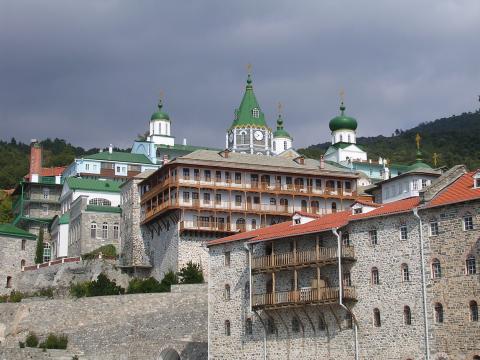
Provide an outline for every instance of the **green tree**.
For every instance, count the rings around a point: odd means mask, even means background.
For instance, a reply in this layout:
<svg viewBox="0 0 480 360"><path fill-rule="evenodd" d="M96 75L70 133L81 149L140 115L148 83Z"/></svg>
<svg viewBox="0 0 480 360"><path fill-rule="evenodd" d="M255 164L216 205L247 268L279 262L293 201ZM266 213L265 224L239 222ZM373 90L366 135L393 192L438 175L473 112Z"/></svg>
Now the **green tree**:
<svg viewBox="0 0 480 360"><path fill-rule="evenodd" d="M186 266L181 269L178 273L178 277L180 278L180 283L185 284L190 284L203 283L204 280L203 273L199 264L194 263L191 261L189 261Z"/></svg>
<svg viewBox="0 0 480 360"><path fill-rule="evenodd" d="M0 192L0 223L9 223L13 220L12 207L12 200L11 196L9 196L1 191Z"/></svg>
<svg viewBox="0 0 480 360"><path fill-rule="evenodd" d="M37 263L38 264L43 262L44 242L43 244L44 232L43 226L42 228L41 226L37 241L36 253L35 258L35 263Z"/></svg>

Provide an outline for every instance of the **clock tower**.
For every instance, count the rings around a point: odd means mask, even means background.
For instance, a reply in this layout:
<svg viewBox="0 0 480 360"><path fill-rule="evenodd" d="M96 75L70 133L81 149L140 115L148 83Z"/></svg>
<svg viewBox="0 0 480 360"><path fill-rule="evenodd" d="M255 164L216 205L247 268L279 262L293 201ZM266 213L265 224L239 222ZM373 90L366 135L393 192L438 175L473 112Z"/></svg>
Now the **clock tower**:
<svg viewBox="0 0 480 360"><path fill-rule="evenodd" d="M265 116L260 107L253 91L251 75L249 74L247 79L247 83L244 95L239 108L235 110L235 115L234 120L231 126L227 131L226 138L226 148L234 152L263 155L271 155L272 141L272 132L265 122Z"/></svg>

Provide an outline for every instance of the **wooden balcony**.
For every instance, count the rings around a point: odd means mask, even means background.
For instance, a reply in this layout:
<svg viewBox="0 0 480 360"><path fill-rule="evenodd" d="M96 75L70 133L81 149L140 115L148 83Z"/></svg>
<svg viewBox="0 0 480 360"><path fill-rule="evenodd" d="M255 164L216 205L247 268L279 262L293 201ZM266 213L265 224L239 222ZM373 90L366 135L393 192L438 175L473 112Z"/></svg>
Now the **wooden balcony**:
<svg viewBox="0 0 480 360"><path fill-rule="evenodd" d="M309 304L317 305L337 303L339 301L340 291L338 287L327 287L319 289L309 288L305 288L293 291L277 292L262 294L254 294L252 297L252 305L254 309L269 309L285 307L292 307L301 306ZM343 287L343 301L356 300L356 293L354 287Z"/></svg>
<svg viewBox="0 0 480 360"><path fill-rule="evenodd" d="M180 222L180 231L189 230L203 231L210 232L223 232L227 233L232 232L238 232L239 230L235 228L235 225L226 224L226 223L206 221L191 221L185 220Z"/></svg>
<svg viewBox="0 0 480 360"><path fill-rule="evenodd" d="M307 267L316 264L326 265L336 263L338 259L338 254L337 247L326 248L324 247L319 247L318 252L315 250L301 251L280 253L271 255L256 257L252 257L252 270L255 272L268 272L286 269ZM341 258L347 260L355 260L354 248L351 246L342 246L342 251Z"/></svg>

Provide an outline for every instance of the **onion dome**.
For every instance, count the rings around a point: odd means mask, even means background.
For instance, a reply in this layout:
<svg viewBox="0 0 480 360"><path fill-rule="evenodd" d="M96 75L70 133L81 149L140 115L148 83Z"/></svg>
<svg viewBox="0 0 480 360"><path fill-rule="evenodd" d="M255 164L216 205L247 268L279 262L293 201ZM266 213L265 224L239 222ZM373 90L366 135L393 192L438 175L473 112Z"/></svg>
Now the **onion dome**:
<svg viewBox="0 0 480 360"><path fill-rule="evenodd" d="M266 123L264 114L261 110L253 90L251 75L249 74L247 79L247 83L244 95L239 108L235 110L235 118L232 124L231 128L237 127L246 127L250 126L255 127L261 127L268 128Z"/></svg>
<svg viewBox="0 0 480 360"><path fill-rule="evenodd" d="M349 117L344 114L346 108L342 100L340 108L341 113L340 116L335 117L329 121L329 127L332 132L334 131L341 130L350 130L354 131L356 130L358 125L356 119Z"/></svg>
<svg viewBox="0 0 480 360"><path fill-rule="evenodd" d="M151 121L158 120L166 120L170 121L169 116L166 112L162 111L163 104L161 99L160 98L158 105L158 111L154 112L151 117Z"/></svg>
<svg viewBox="0 0 480 360"><path fill-rule="evenodd" d="M277 128L273 133L273 137L276 138L287 138L292 139L292 138L286 130L284 130L283 124L283 120L281 116L281 114L278 115L277 124Z"/></svg>
<svg viewBox="0 0 480 360"><path fill-rule="evenodd" d="M429 169L432 169L432 167L424 162L423 163L423 158L422 153L419 148L418 150L417 148L416 157L416 162L409 166L409 170Z"/></svg>

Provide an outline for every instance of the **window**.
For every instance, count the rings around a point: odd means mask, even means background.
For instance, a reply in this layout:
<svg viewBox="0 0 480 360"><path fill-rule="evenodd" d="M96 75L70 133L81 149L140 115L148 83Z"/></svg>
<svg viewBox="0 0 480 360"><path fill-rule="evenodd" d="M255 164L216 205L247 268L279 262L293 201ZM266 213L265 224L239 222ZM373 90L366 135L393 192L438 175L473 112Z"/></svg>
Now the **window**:
<svg viewBox="0 0 480 360"><path fill-rule="evenodd" d="M249 318L247 318L245 324L245 334L248 335L252 335L253 331L253 327L252 320Z"/></svg>
<svg viewBox="0 0 480 360"><path fill-rule="evenodd" d="M7 288L11 288L12 286L12 278L11 276L7 276L6 287Z"/></svg>
<svg viewBox="0 0 480 360"><path fill-rule="evenodd" d="M407 325L411 325L412 323L411 314L411 310L409 306L404 306L403 316L404 318L404 324Z"/></svg>
<svg viewBox="0 0 480 360"><path fill-rule="evenodd" d="M242 202L242 196L240 195L235 195L235 205L237 206L241 206Z"/></svg>
<svg viewBox="0 0 480 360"><path fill-rule="evenodd" d="M116 222L113 226L113 238L116 240L118 240L119 236L119 226Z"/></svg>
<svg viewBox="0 0 480 360"><path fill-rule="evenodd" d="M473 230L473 218L471 214L469 213L468 213L464 216L463 220L464 228L465 231L469 230Z"/></svg>
<svg viewBox="0 0 480 360"><path fill-rule="evenodd" d="M476 274L476 260L474 256L469 256L466 261L466 274L468 275L472 275Z"/></svg>
<svg viewBox="0 0 480 360"><path fill-rule="evenodd" d="M97 237L97 224L94 222L92 222L91 225L90 230L91 228L91 238L94 239Z"/></svg>
<svg viewBox="0 0 480 360"><path fill-rule="evenodd" d="M49 208L47 204L42 204L42 212L44 216L47 216L49 211Z"/></svg>
<svg viewBox="0 0 480 360"><path fill-rule="evenodd" d="M89 205L110 206L111 206L111 201L103 198L94 198L89 200Z"/></svg>
<svg viewBox="0 0 480 360"><path fill-rule="evenodd" d="M230 174L230 172L225 172L225 181L228 183L230 183L231 179Z"/></svg>
<svg viewBox="0 0 480 360"><path fill-rule="evenodd" d="M470 310L470 320L473 322L478 322L479 320L478 311L478 307L477 302L472 300L469 304Z"/></svg>
<svg viewBox="0 0 480 360"><path fill-rule="evenodd" d="M373 229L369 231L369 235L370 243L373 245L377 245L378 243L377 230L375 229Z"/></svg>
<svg viewBox="0 0 480 360"><path fill-rule="evenodd" d="M90 164L86 163L88 164L85 164L85 170L88 172L90 169Z"/></svg>
<svg viewBox="0 0 480 360"><path fill-rule="evenodd" d="M230 285L228 284L225 285L224 294L224 299L225 301L229 301L230 299Z"/></svg>
<svg viewBox="0 0 480 360"><path fill-rule="evenodd" d="M49 198L49 188L43 188L43 199L48 200Z"/></svg>
<svg viewBox="0 0 480 360"><path fill-rule="evenodd" d="M438 323L443 323L444 319L444 315L443 308L442 304L438 303L436 303L434 308L435 310L435 322Z"/></svg>
<svg viewBox="0 0 480 360"><path fill-rule="evenodd" d="M216 195L215 193L215 203L217 204L221 204L222 197L221 194L217 193Z"/></svg>
<svg viewBox="0 0 480 360"><path fill-rule="evenodd" d="M241 173L236 172L235 175L235 184L241 184Z"/></svg>
<svg viewBox="0 0 480 360"><path fill-rule="evenodd" d="M107 239L108 237L108 223L104 222L102 226L102 239Z"/></svg>
<svg viewBox="0 0 480 360"><path fill-rule="evenodd" d="M276 332L276 326L274 320L270 318L268 318L267 323L267 330L269 334L275 334Z"/></svg>
<svg viewBox="0 0 480 360"><path fill-rule="evenodd" d="M236 225L236 229L241 231L245 231L246 230L245 227L245 219L243 218L239 218L238 220L237 218Z"/></svg>
<svg viewBox="0 0 480 360"><path fill-rule="evenodd" d="M247 281L244 288L244 295L245 299L249 299L250 297L250 283ZM247 259L248 257L248 251L247 253Z"/></svg>
<svg viewBox="0 0 480 360"><path fill-rule="evenodd" d="M412 182L412 186L413 190L418 190L418 182L419 181L415 180Z"/></svg>
<svg viewBox="0 0 480 360"><path fill-rule="evenodd" d="M274 198L270 198L270 205L276 205L276 199Z"/></svg>
<svg viewBox="0 0 480 360"><path fill-rule="evenodd" d="M307 212L307 202L306 200L302 200L301 203L301 209L303 212Z"/></svg>
<svg viewBox="0 0 480 360"><path fill-rule="evenodd" d="M378 308L375 308L373 311L374 322L374 326L376 327L380 327L381 325L381 319L380 312Z"/></svg>
<svg viewBox="0 0 480 360"><path fill-rule="evenodd" d="M379 273L377 268L375 266L371 271L371 284L374 285L378 285L380 284L379 279Z"/></svg>
<svg viewBox="0 0 480 360"><path fill-rule="evenodd" d="M222 178L221 173L221 171L217 171L216 170L215 179L217 182L221 182Z"/></svg>
<svg viewBox="0 0 480 360"><path fill-rule="evenodd" d="M51 258L51 247L49 243L44 243L43 256L43 262L49 262Z"/></svg>
<svg viewBox="0 0 480 360"><path fill-rule="evenodd" d="M258 227L257 226L256 219L252 219L251 222L251 229L254 230Z"/></svg>
<svg viewBox="0 0 480 360"><path fill-rule="evenodd" d="M476 188L480 188L480 177L478 173L477 174L476 176L478 177L475 179L475 183L474 187Z"/></svg>
<svg viewBox="0 0 480 360"><path fill-rule="evenodd" d="M300 331L300 324L299 320L297 316L293 316L292 321L292 332L297 333Z"/></svg>
<svg viewBox="0 0 480 360"><path fill-rule="evenodd" d="M344 286L348 287L352 286L351 283L351 276L350 272L345 272L343 275L343 282Z"/></svg>
<svg viewBox="0 0 480 360"><path fill-rule="evenodd" d="M422 187L422 189L426 187L427 187L427 180L426 179L422 179L421 181Z"/></svg>
<svg viewBox="0 0 480 360"><path fill-rule="evenodd" d="M188 192L183 192L183 202L187 203L190 202L190 193Z"/></svg>
<svg viewBox="0 0 480 360"><path fill-rule="evenodd" d="M408 238L407 230L407 226L404 224L400 226L400 239L403 240L407 240Z"/></svg>
<svg viewBox="0 0 480 360"><path fill-rule="evenodd" d="M230 322L231 321L227 320L225 322L225 334L226 336L230 336L231 334L230 326Z"/></svg>
<svg viewBox="0 0 480 360"><path fill-rule="evenodd" d="M430 236L437 236L439 233L438 222L434 220L433 219L430 223Z"/></svg>
<svg viewBox="0 0 480 360"><path fill-rule="evenodd" d="M25 267L26 261L23 259L22 258L20 266L22 270L23 269L24 265Z"/></svg>
<svg viewBox="0 0 480 360"><path fill-rule="evenodd" d="M21 244L21 250L23 250L23 252L26 248L26 240L24 239L22 239Z"/></svg>
<svg viewBox="0 0 480 360"><path fill-rule="evenodd" d="M231 253L230 251L226 251L224 254L224 265L226 266L230 266L231 257Z"/></svg>
<svg viewBox="0 0 480 360"><path fill-rule="evenodd" d="M288 149L288 145L287 141L284 141L284 150L287 150Z"/></svg>
<svg viewBox="0 0 480 360"><path fill-rule="evenodd" d="M205 180L206 182L210 182L211 180L211 171L209 170L205 170L204 173Z"/></svg>
<svg viewBox="0 0 480 360"><path fill-rule="evenodd" d="M255 118L259 118L260 113L258 108L253 108L252 111L252 116Z"/></svg>
<svg viewBox="0 0 480 360"><path fill-rule="evenodd" d="M402 264L401 268L402 276L402 281L405 282L409 282L410 280L409 269L407 264Z"/></svg>
<svg viewBox="0 0 480 360"><path fill-rule="evenodd" d="M183 168L183 178L188 180L190 176L190 170L187 168Z"/></svg>
<svg viewBox="0 0 480 360"><path fill-rule="evenodd" d="M337 211L337 206L336 202L332 202L331 207L331 209L332 213L336 213Z"/></svg>
<svg viewBox="0 0 480 360"><path fill-rule="evenodd" d="M346 312L345 315L344 319L345 321L345 326L347 329L351 329L353 326L353 318L350 312Z"/></svg>
<svg viewBox="0 0 480 360"><path fill-rule="evenodd" d="M441 269L441 265L439 260L438 259L434 259L432 262L432 278L435 279L439 278L442 276Z"/></svg>
<svg viewBox="0 0 480 360"><path fill-rule="evenodd" d="M322 331L326 330L326 324L325 319L323 314L322 312L319 316L318 321L318 327L320 331Z"/></svg>
<svg viewBox="0 0 480 360"><path fill-rule="evenodd" d="M344 232L342 235L342 244L345 246L350 246L350 241L349 234L348 232Z"/></svg>
<svg viewBox="0 0 480 360"><path fill-rule="evenodd" d="M204 193L204 204L210 204L210 193Z"/></svg>

